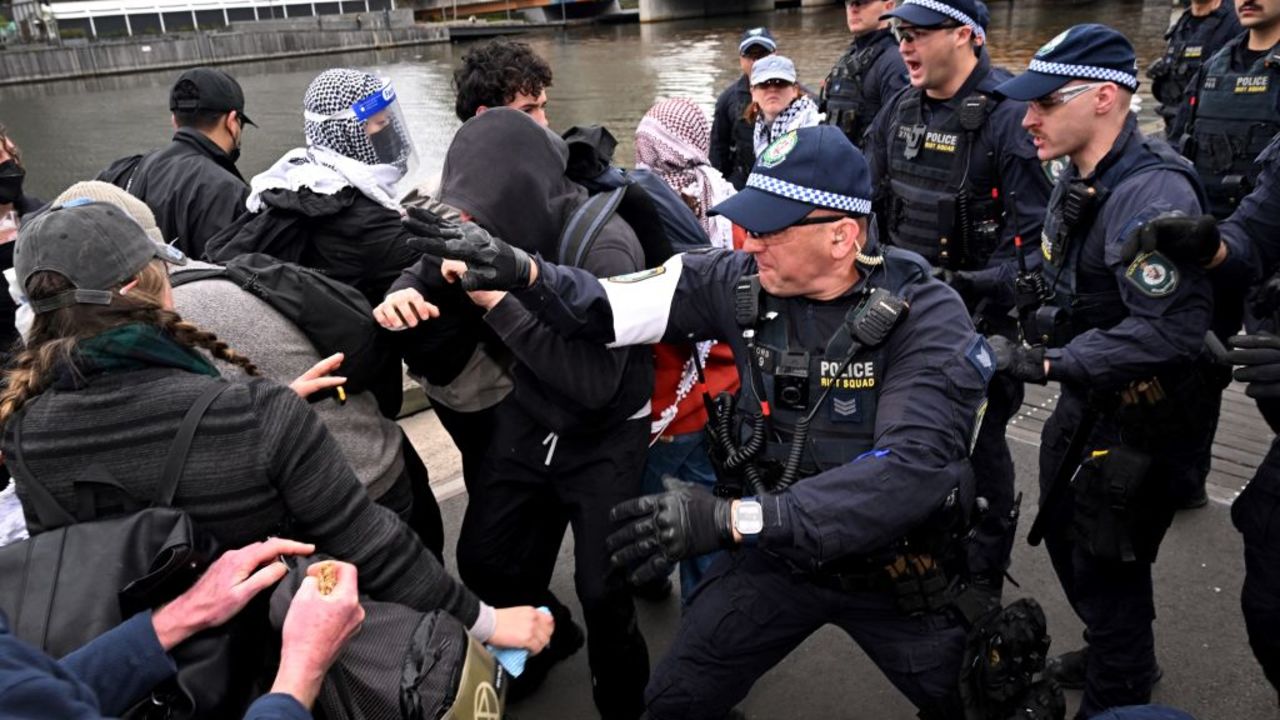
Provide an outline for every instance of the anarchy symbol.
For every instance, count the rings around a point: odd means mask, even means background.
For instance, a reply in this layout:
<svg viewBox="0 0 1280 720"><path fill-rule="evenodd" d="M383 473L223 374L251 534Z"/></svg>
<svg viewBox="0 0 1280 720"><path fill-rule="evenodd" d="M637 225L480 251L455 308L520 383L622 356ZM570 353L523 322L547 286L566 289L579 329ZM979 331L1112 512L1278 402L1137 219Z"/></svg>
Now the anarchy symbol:
<svg viewBox="0 0 1280 720"><path fill-rule="evenodd" d="M476 688L474 707L474 720L501 720L501 711L499 699L493 685L488 682L483 682Z"/></svg>

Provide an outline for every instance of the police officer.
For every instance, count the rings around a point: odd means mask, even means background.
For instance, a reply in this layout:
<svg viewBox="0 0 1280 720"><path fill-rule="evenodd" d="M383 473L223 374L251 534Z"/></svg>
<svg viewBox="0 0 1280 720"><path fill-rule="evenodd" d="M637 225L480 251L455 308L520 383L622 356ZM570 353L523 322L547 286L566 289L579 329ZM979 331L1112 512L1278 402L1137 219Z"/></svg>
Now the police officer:
<svg viewBox="0 0 1280 720"><path fill-rule="evenodd" d="M1256 184L1260 167L1255 159L1280 129L1280 0L1239 0L1235 3L1240 22L1247 30L1218 51L1196 73L1187 100L1182 105L1170 136L1182 143L1182 153L1194 162L1208 193L1210 213L1225 219ZM1210 466L1212 441L1216 431L1222 392L1230 378L1224 371L1205 391L1210 411L1194 421L1201 431L1196 441L1199 452L1194 462L1185 470L1180 494L1184 508L1207 504L1204 485ZM1223 340L1239 331L1244 317L1244 285L1224 283L1214 276L1215 302L1213 330Z"/></svg>
<svg viewBox="0 0 1280 720"><path fill-rule="evenodd" d="M820 108L826 115L826 122L840 128L855 145L861 147L864 134L885 102L907 84L906 68L896 47L897 43L881 16L895 6L895 0L845 0L847 23L854 38L823 83L819 101Z"/></svg>
<svg viewBox="0 0 1280 720"><path fill-rule="evenodd" d="M1218 218L1226 218L1255 185L1260 168L1254 161L1280 129L1280 0L1235 0L1239 21L1247 32L1236 37L1205 62L1196 74L1169 136L1172 143L1180 143L1183 154L1193 161L1204 183L1210 202L1210 211Z"/></svg>
<svg viewBox="0 0 1280 720"><path fill-rule="evenodd" d="M1155 111L1165 120L1166 132L1171 129L1175 117L1184 100L1185 91L1204 61L1210 58L1228 42L1243 31L1234 9L1233 0L1193 0L1165 35L1167 43L1164 55L1148 68L1147 75L1152 81L1152 94L1159 103Z"/></svg>
<svg viewBox="0 0 1280 720"><path fill-rule="evenodd" d="M985 50L985 8L971 0L906 0L887 15L909 73L911 86L891 99L868 132L866 148L877 190L877 214L888 243L920 253L939 270L959 271L954 283L978 318L983 331L1018 338L1017 324L1008 318L1012 297L999 297L996 269L1015 260L1016 237L1037 238L1051 186L1028 134L1019 126L1026 104L994 97L991 90L1011 74L992 66ZM1003 375L991 382L989 404L972 457L983 509L969 553L976 581L998 599L1016 530L1017 510L1012 459L1004 428L1022 405L1023 385Z"/></svg>
<svg viewBox="0 0 1280 720"><path fill-rule="evenodd" d="M1230 362L1245 366L1235 372L1236 380L1247 382L1246 393L1253 398L1273 431L1280 434L1280 343L1275 323L1280 302L1280 212L1280 138L1275 139L1261 155L1258 186L1229 218L1216 226L1196 218L1165 217L1149 224L1132 240L1131 254L1157 249L1177 259L1210 267L1213 281L1247 286L1267 277L1253 298L1253 314L1267 330L1229 339L1235 349L1227 355ZM1280 535L1269 529L1280 526L1280 438L1274 442L1249 483L1232 504L1232 521L1243 537L1246 570L1241 602L1251 647L1268 680L1280 692L1280 639L1274 630L1280 626Z"/></svg>
<svg viewBox="0 0 1280 720"><path fill-rule="evenodd" d="M1043 276L1051 298L1036 316L1048 346L1012 345L1002 338L993 339L1000 368L1028 382L1060 381L1061 397L1043 432L1040 459L1041 508L1031 539L1043 532L1056 573L1074 610L1086 626L1087 649L1055 658L1049 669L1065 687L1085 687L1078 718L1088 718L1110 707L1146 703L1159 674L1154 651L1151 563L1174 512L1173 472L1187 460L1188 417L1195 413L1196 360L1203 348L1211 310L1211 291L1203 270L1192 263L1176 262L1155 249L1124 261L1125 238L1161 213L1201 214L1203 193L1191 166L1162 142L1144 138L1129 107L1138 84L1135 52L1130 42L1115 30L1101 25L1078 25L1057 36L1035 54L1026 73L997 87L998 94L1030 102L1023 124L1032 135L1042 160L1066 155L1071 162L1056 184L1042 238Z"/></svg>
<svg viewBox="0 0 1280 720"><path fill-rule="evenodd" d="M742 188L755 160L754 141L754 125L746 120L744 113L751 102L750 74L755 61L775 53L778 45L767 27L755 27L744 31L738 46L740 66L743 74L732 84L723 90L717 99L713 115L709 153L711 164L738 189Z"/></svg>
<svg viewBox="0 0 1280 720"><path fill-rule="evenodd" d="M507 288L540 318L571 337L620 345L716 338L731 345L744 384L736 402L720 402L722 481L744 485L742 498L717 497L688 483L615 507L613 516L626 524L609 539L616 563L637 567L635 580L663 576L682 558L721 548L733 549L714 563L685 612L672 649L658 667L645 694L652 718L723 718L761 676L825 623L843 627L926 718L962 718L957 687L965 632L940 610L971 481L967 447L994 359L955 294L933 278L919 256L894 248L874 252L867 238L871 186L865 160L837 128L819 125L784 135L764 150L743 191L714 209L749 231L742 252L716 251L678 255L659 268L602 281L571 268L547 265L468 225L421 240L424 249L468 262L464 286Z"/></svg>

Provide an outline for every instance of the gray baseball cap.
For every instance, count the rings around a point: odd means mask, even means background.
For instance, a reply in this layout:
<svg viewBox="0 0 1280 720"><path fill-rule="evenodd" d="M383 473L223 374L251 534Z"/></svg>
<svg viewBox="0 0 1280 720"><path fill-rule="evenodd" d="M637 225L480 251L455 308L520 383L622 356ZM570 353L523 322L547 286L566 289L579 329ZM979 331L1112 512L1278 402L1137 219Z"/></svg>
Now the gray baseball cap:
<svg viewBox="0 0 1280 720"><path fill-rule="evenodd" d="M118 206L110 203L78 199L60 206L55 206L21 226L14 248L14 265L17 277L24 292L32 275L42 271L55 272L67 278L76 289L31 302L32 309L38 314L77 304L110 305L114 294L112 290L134 277L152 260L158 259L179 266L187 262L185 255L177 248L152 241L140 225Z"/></svg>

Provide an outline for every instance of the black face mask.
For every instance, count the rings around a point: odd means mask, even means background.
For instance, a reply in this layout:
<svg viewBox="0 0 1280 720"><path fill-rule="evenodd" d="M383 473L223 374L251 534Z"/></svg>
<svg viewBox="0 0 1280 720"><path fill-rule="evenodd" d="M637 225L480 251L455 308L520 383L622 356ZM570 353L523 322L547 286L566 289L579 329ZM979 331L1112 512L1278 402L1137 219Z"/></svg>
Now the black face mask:
<svg viewBox="0 0 1280 720"><path fill-rule="evenodd" d="M400 166L406 146L398 132L391 128L386 128L370 136L370 140L378 160L380 163Z"/></svg>
<svg viewBox="0 0 1280 720"><path fill-rule="evenodd" d="M14 204L22 195L23 183L25 176L25 172L13 159L0 163L0 205Z"/></svg>

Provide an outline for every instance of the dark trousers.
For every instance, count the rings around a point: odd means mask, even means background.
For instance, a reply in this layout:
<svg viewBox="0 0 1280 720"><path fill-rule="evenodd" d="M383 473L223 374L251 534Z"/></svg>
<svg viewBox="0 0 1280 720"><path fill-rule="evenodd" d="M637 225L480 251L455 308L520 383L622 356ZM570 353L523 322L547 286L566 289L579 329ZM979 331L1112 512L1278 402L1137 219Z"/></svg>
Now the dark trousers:
<svg viewBox="0 0 1280 720"><path fill-rule="evenodd" d="M493 435L496 406L472 412L461 412L436 403L431 407L460 452L462 460L464 484L469 492L482 470Z"/></svg>
<svg viewBox="0 0 1280 720"><path fill-rule="evenodd" d="M648 436L648 418L627 421L600 433L559 437L542 428L510 398L497 406L491 451L476 486L471 489L459 541L458 561L461 578L481 599L497 607L528 604L549 606L559 621L568 619L568 610L547 590L567 524L572 526L575 540L575 588L583 608L595 703L604 718L637 718L643 712L642 695L649 671L647 647L637 625L633 602L622 571L612 567L604 540L616 527L608 518L611 507L639 494Z"/></svg>
<svg viewBox="0 0 1280 720"><path fill-rule="evenodd" d="M987 509L978 520L968 551L970 572L978 576L998 579L1008 567L1018 521L1014 515L1015 497L1015 469L1005 433L1008 423L1019 412L1025 393L1024 383L997 372L988 386L988 406L971 455L977 497L986 499Z"/></svg>
<svg viewBox="0 0 1280 720"><path fill-rule="evenodd" d="M444 539L443 523L440 508L430 486L430 480L427 468L406 435L402 432L402 452L404 459L404 468L399 478L376 502L394 511L419 537L428 550L443 564L442 554Z"/></svg>
<svg viewBox="0 0 1280 720"><path fill-rule="evenodd" d="M894 685L921 711L921 718L964 718L957 689L966 635L948 616L937 614L909 618L897 610L891 592L847 592L820 586L795 574L784 562L757 549L744 549L717 558L686 606L673 646L658 665L645 695L652 720L720 720L747 695L754 682L822 626L833 623L848 633Z"/></svg>
<svg viewBox="0 0 1280 720"><path fill-rule="evenodd" d="M1052 514L1053 522L1045 540L1055 572L1073 609L1086 627L1085 638L1089 648L1084 696L1077 718L1089 718L1111 707L1148 704L1156 672L1155 642L1152 624L1155 617L1152 580L1153 555L1126 562L1096 557L1081 547L1077 529L1072 527L1075 498L1067 491L1060 506L1040 510ZM1175 483L1174 471L1193 451L1183 438L1174 437L1152 465L1144 482L1142 505L1143 531L1156 548L1172 520L1174 511L1170 488ZM1069 443L1084 414L1084 396L1065 387L1056 408L1044 427L1040 456L1041 498L1045 497L1049 483L1061 465ZM1085 453L1112 448L1119 444L1119 432L1110 418L1101 419L1085 448Z"/></svg>
<svg viewBox="0 0 1280 720"><path fill-rule="evenodd" d="M1246 572L1242 592L1241 603L1251 647L1268 680L1280 692L1280 570L1280 440L1276 440L1250 483L1234 502L1231 509L1233 523L1243 536Z"/></svg>

